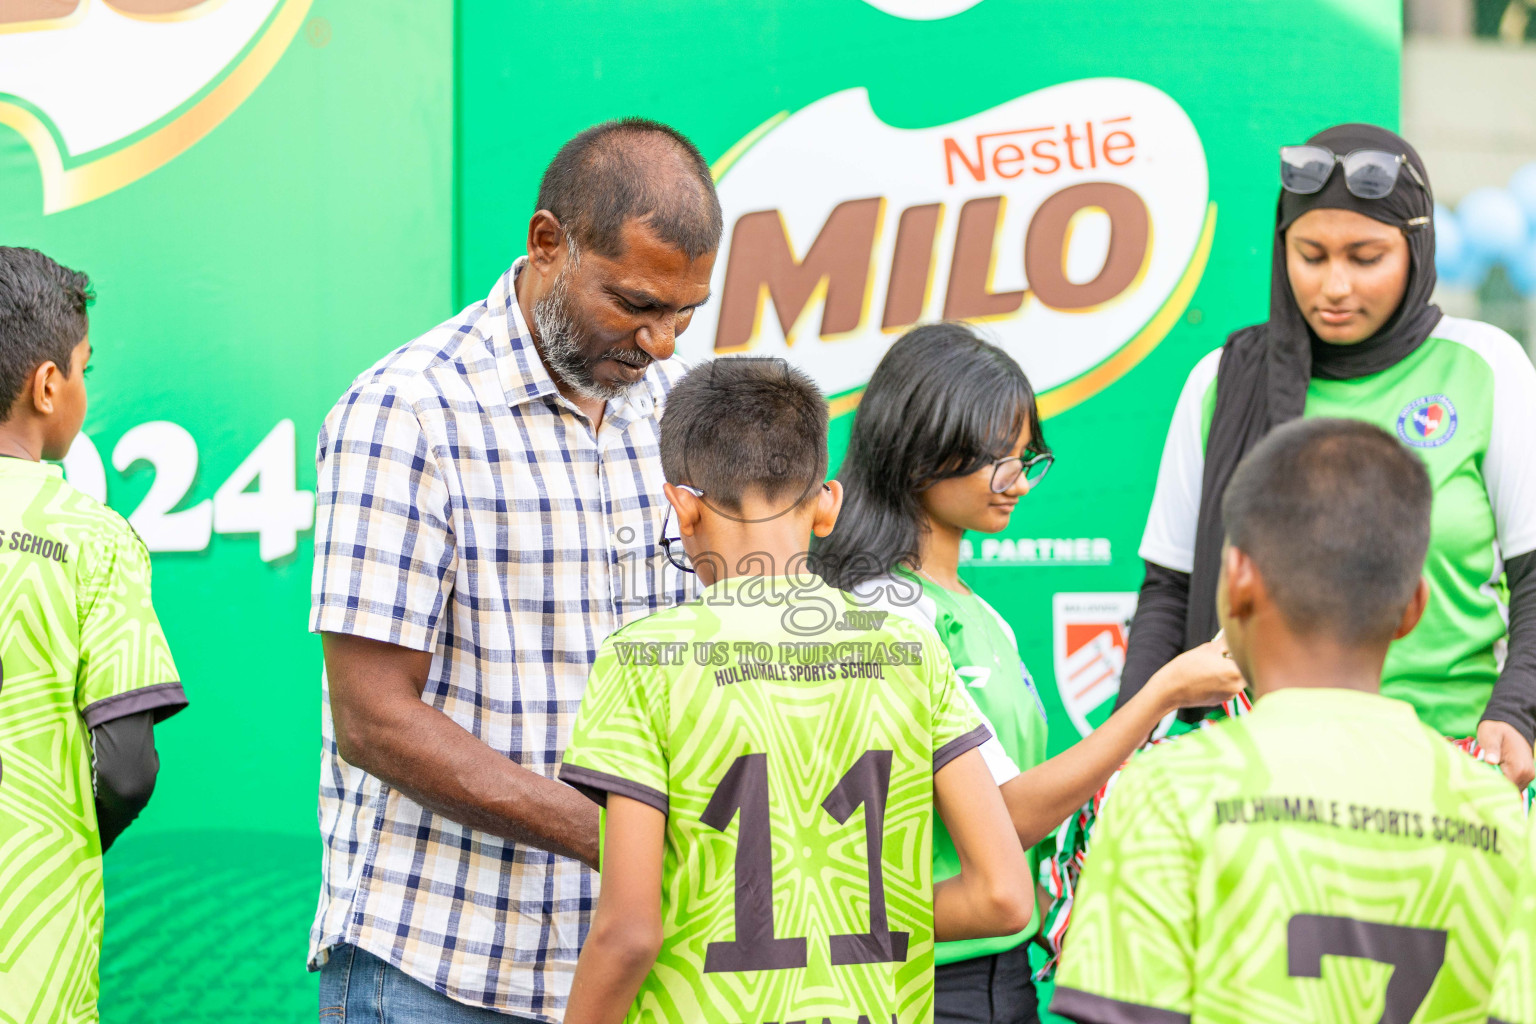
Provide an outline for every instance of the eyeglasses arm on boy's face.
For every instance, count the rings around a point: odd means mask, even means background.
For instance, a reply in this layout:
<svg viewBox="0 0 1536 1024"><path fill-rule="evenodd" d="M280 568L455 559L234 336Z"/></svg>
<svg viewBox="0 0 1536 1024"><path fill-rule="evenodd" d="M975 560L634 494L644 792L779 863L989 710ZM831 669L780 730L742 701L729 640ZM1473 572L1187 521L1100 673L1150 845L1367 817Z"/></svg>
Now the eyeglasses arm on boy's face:
<svg viewBox="0 0 1536 1024"><path fill-rule="evenodd" d="M670 501L667 501L659 541L666 559L681 572L693 573L697 572L691 565L683 545L681 536L673 537L669 535L669 526L673 511ZM704 497L704 492L700 489L687 485L678 484L677 488L700 498Z"/></svg>

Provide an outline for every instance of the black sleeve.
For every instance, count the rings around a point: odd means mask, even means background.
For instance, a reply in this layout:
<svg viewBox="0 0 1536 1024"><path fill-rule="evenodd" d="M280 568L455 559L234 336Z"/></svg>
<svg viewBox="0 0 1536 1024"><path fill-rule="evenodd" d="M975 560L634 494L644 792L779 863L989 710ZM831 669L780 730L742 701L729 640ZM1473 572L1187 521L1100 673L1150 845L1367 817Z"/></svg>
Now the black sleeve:
<svg viewBox="0 0 1536 1024"><path fill-rule="evenodd" d="M1483 715L1483 720L1501 721L1514 726L1528 743L1536 739L1536 552L1528 552L1506 562L1506 577L1509 589L1509 624L1506 662Z"/></svg>
<svg viewBox="0 0 1536 1024"><path fill-rule="evenodd" d="M95 750L96 804L103 853L148 804L155 784L159 763L154 744L153 727L156 711L150 710L108 720L91 729Z"/></svg>
<svg viewBox="0 0 1536 1024"><path fill-rule="evenodd" d="M1121 707L1137 694L1160 668L1183 652L1191 575L1148 561L1128 639L1128 649L1115 708Z"/></svg>

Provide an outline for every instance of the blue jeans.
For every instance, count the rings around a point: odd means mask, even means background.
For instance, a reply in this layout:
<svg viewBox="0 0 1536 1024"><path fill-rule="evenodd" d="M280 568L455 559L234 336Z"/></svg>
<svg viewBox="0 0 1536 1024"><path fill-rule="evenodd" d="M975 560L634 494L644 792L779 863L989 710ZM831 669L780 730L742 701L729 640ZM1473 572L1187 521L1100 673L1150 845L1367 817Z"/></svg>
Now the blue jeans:
<svg viewBox="0 0 1536 1024"><path fill-rule="evenodd" d="M338 945L331 950L329 960L321 969L319 993L319 1024L540 1024L530 1019L510 1016L493 1010L465 1005L437 992L372 954L351 945Z"/></svg>

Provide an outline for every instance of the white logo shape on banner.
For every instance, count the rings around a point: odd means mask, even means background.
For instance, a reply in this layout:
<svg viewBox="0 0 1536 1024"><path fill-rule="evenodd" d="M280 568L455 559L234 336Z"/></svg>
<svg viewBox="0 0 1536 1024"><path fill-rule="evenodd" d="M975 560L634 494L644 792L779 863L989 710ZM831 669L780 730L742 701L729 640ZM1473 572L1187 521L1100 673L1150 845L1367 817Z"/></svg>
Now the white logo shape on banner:
<svg viewBox="0 0 1536 1024"><path fill-rule="evenodd" d="M43 175L45 213L66 209L113 191L161 166L205 135L253 91L293 38L312 0L5 0L0 3L0 121L21 133L35 152Z"/></svg>
<svg viewBox="0 0 1536 1024"><path fill-rule="evenodd" d="M865 0L865 2L888 14L909 20L937 20L949 17L976 6L982 0Z"/></svg>
<svg viewBox="0 0 1536 1024"><path fill-rule="evenodd" d="M1086 736L1093 728L1088 716L1117 696L1126 653L1130 624L1137 602L1137 593L1058 593L1053 596L1055 681L1064 709L1081 734Z"/></svg>
<svg viewBox="0 0 1536 1024"><path fill-rule="evenodd" d="M845 90L763 124L715 165L727 231L713 281L715 300L700 310L680 344L683 356L695 359L730 353L786 356L806 369L849 409L887 347L915 323L950 318L978 322L1025 367L1049 415L1095 394L1144 357L1181 315L1203 269L1214 225L1203 148L1190 120L1171 98L1148 84L1103 77L1052 86L951 124L921 129L892 128L875 116L864 89Z"/></svg>

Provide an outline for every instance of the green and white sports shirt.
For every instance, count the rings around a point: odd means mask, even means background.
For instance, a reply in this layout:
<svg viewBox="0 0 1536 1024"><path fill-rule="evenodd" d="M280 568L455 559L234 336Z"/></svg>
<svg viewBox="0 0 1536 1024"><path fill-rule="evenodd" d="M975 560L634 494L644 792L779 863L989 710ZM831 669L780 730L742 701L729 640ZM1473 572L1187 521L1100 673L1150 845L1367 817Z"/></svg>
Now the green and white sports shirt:
<svg viewBox="0 0 1536 1024"><path fill-rule="evenodd" d="M1397 365L1367 377L1341 381L1311 379L1303 416L1353 418L1373 423L1397 437L1423 459L1434 488L1431 540L1424 572L1432 593L1424 617L1412 633L1392 645L1384 671L1382 693L1413 703L1424 722L1449 737L1473 736L1502 666L1506 621L1499 589L1505 559L1536 550L1536 369L1518 343L1503 331L1476 321L1444 316L1427 341ZM1180 396L1164 450L1152 507L1140 550L1141 558L1183 572L1191 571L1208 432L1216 398L1219 349L1195 366Z"/></svg>
<svg viewBox="0 0 1536 1024"><path fill-rule="evenodd" d="M605 640L595 662L559 776L603 803L611 792L649 804L667 815L663 870L661 951L626 1019L632 1022L751 1024L796 1021L926 1024L933 1016L932 844L934 773L989 737L932 630L865 607L816 578L735 577L706 588L699 598L631 624Z"/></svg>
<svg viewBox="0 0 1536 1024"><path fill-rule="evenodd" d="M994 737L981 749L999 786L1044 761L1047 754L1047 716L1033 680L1019 656L1015 634L1005 619L978 594L958 594L899 568L891 575L870 580L854 588L853 594L869 606L907 617L934 630L946 649L969 698L974 701ZM1038 906L1027 927L1016 935L941 943L936 946L936 963L946 964L1012 950L1039 932L1041 915ZM934 881L957 876L961 869L958 854L942 822L935 823ZM1039 855L1031 850L1032 877L1038 873Z"/></svg>
<svg viewBox="0 0 1536 1024"><path fill-rule="evenodd" d="M1528 826L1528 851L1525 871L1514 910L1513 921L1498 968L1489 1015L1490 1024L1536 1024L1536 823Z"/></svg>
<svg viewBox="0 0 1536 1024"><path fill-rule="evenodd" d="M1288 689L1263 696L1251 712L1139 754L1124 771L1097 827L1063 954L1052 1011L1075 1020L1111 1024L1130 1020L1206 1024L1433 1024L1483 1020L1519 879L1528 871L1524 812L1516 793L1497 770L1468 757L1419 721L1405 702L1357 691Z"/></svg>
<svg viewBox="0 0 1536 1024"><path fill-rule="evenodd" d="M90 729L112 719L149 710L168 716L186 703L167 644L151 604L149 556L123 518L67 484L56 466L0 457L0 1020L9 1024L80 1024L97 1020L98 966L104 915L100 840L95 811Z"/></svg>

